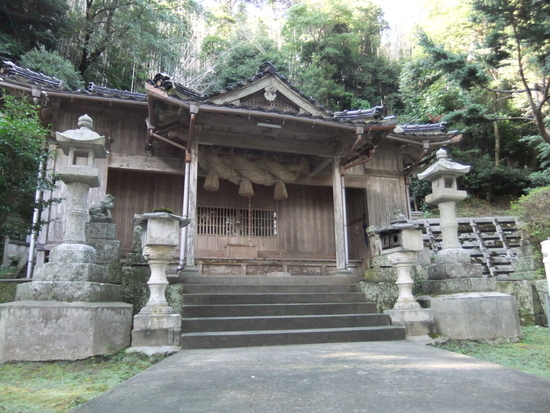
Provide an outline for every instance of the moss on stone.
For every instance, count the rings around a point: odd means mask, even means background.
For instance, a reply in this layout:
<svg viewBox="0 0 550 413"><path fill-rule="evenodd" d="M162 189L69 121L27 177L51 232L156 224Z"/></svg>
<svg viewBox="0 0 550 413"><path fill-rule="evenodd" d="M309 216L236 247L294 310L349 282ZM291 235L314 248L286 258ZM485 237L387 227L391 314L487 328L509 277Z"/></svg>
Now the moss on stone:
<svg viewBox="0 0 550 413"><path fill-rule="evenodd" d="M377 311L382 312L385 310L392 309L394 306L398 296L398 289L395 283L391 282L377 282L379 283L365 282L361 281L358 285L359 290L365 293L367 301L374 302L377 304Z"/></svg>
<svg viewBox="0 0 550 413"><path fill-rule="evenodd" d="M1 283L0 284L0 303L5 303L14 301L15 297L15 294L18 283L13 282L3 282Z"/></svg>

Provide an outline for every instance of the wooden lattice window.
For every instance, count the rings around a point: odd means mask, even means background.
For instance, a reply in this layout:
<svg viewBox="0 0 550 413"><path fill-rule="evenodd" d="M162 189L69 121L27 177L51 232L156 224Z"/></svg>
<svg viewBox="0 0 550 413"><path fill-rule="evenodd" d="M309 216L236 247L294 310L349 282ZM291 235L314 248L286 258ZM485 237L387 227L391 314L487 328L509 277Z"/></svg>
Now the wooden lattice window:
<svg viewBox="0 0 550 413"><path fill-rule="evenodd" d="M199 206L197 209L197 234L202 235L246 236L261 237L273 237L277 235L277 215L276 211L269 210L225 208L217 207L203 207ZM251 225L249 225L249 216L252 217L250 221Z"/></svg>

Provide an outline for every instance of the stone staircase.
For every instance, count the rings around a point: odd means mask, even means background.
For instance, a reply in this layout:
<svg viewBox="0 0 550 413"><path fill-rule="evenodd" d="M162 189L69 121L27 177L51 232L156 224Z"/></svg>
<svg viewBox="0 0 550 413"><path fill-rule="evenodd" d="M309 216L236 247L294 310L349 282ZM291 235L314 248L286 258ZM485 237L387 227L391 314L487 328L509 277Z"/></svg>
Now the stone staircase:
<svg viewBox="0 0 550 413"><path fill-rule="evenodd" d="M186 277L182 279L184 292L182 314L182 334L181 343L183 349L216 348L345 342L398 340L405 339L405 329L391 326L389 316L376 313L376 304L367 302L363 293L355 292L356 277L304 276L278 277L256 276L210 276L206 277Z"/></svg>
<svg viewBox="0 0 550 413"><path fill-rule="evenodd" d="M482 264L484 276L497 277L507 277L510 273L514 272L513 261L517 258L514 250L520 246L520 235L515 217L484 217L480 218L457 218L459 239L463 248L469 250L472 262ZM441 234L439 219L426 219L416 221L424 225L424 241L426 246L435 253L441 248Z"/></svg>

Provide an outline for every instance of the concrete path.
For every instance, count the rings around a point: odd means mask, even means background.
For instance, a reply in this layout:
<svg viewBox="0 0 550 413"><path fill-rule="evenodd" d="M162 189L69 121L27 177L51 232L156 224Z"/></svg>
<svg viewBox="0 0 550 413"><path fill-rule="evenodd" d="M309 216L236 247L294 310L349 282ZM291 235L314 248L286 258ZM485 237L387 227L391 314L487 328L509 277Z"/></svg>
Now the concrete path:
<svg viewBox="0 0 550 413"><path fill-rule="evenodd" d="M550 380L531 375L435 348L405 341L392 342L379 342L305 345L182 351L74 410L74 413L165 413L179 412L254 413L326 412L351 413L355 412L390 413L406 412L471 413L550 413Z"/></svg>

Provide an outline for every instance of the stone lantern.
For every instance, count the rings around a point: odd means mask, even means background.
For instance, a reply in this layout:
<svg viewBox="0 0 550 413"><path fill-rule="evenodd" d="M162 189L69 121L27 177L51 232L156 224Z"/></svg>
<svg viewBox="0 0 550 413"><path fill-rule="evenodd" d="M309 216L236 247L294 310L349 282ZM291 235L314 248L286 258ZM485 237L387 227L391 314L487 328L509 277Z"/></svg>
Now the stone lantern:
<svg viewBox="0 0 550 413"><path fill-rule="evenodd" d="M421 180L431 182L432 186L432 194L426 196L425 200L429 204L438 206L440 213L440 226L442 237L441 250L436 253L435 266L430 267L428 278L434 280L443 280L451 278L482 278L481 264L471 264L470 253L462 248L458 236L458 223L456 219L456 202L464 200L467 196L466 191L458 190L456 180L469 172L470 166L450 161L444 148L437 151L437 152L437 161L417 177Z"/></svg>
<svg viewBox="0 0 550 413"><path fill-rule="evenodd" d="M432 193L425 198L426 202L431 205L437 205L440 211L441 220L442 244L442 249L461 248L458 238L457 231L458 225L456 219L456 215L455 208L456 202L466 199L467 195L466 191L457 190L457 178L468 173L471 167L467 165L463 165L450 161L447 157L447 152L443 149L439 149L436 154L438 161L431 166L417 177L421 180L431 182L432 188Z"/></svg>
<svg viewBox="0 0 550 413"><path fill-rule="evenodd" d="M64 237L62 243L51 250L48 262L36 268L32 282L17 286L16 302L6 304L4 308L0 308L0 317L6 322L0 325L0 341L6 344L0 350L0 361L23 360L75 360L102 354L112 354L129 345L130 338L132 305L120 301L120 285L110 284L106 266L97 263L97 250L86 242L86 225L89 219L88 206L88 193L90 188L100 186L99 171L94 165L95 158L106 158L105 138L92 130L93 122L89 116L85 115L78 119L79 128L56 133L56 140L66 156L66 165L59 166L57 171L67 188Z"/></svg>
<svg viewBox="0 0 550 413"><path fill-rule="evenodd" d="M391 264L396 268L398 276L396 283L399 290L398 298L393 309L384 311L385 314L389 314L392 320L392 324L405 327L407 337L425 336L429 334L433 324L433 315L431 310L421 308L412 293L413 280L411 276L412 266L417 262L417 253L423 250L422 233L419 226L411 223L398 211L395 218L388 227L382 228L376 231L380 239L381 253L387 256Z"/></svg>
<svg viewBox="0 0 550 413"><path fill-rule="evenodd" d="M428 279L422 285L424 296L418 298L425 306L429 306L433 312L435 333L454 339L470 339L475 340L517 337L521 336L517 307L513 296L496 292L496 279L483 277L481 265L471 263L469 251L461 248L458 236L458 224L455 213L455 203L466 198L466 192L457 189L456 179L469 172L470 166L463 165L450 161L445 150L441 149L437 153L437 161L422 173L418 175L419 179L432 183L432 193L426 197L426 203L438 205L440 213L440 225L442 237L442 249L436 253L435 263L428 268Z"/></svg>
<svg viewBox="0 0 550 413"><path fill-rule="evenodd" d="M132 347L130 351L141 352L149 354L174 352L180 350L181 320L181 315L177 313L168 305L165 294L168 283L166 276L166 270L174 256L175 250L179 243L179 229L189 224L190 220L165 212L154 212L134 216L132 224L142 226L142 253L151 269L151 275L148 283L150 291L150 296L148 302L134 318L134 328L132 332Z"/></svg>

